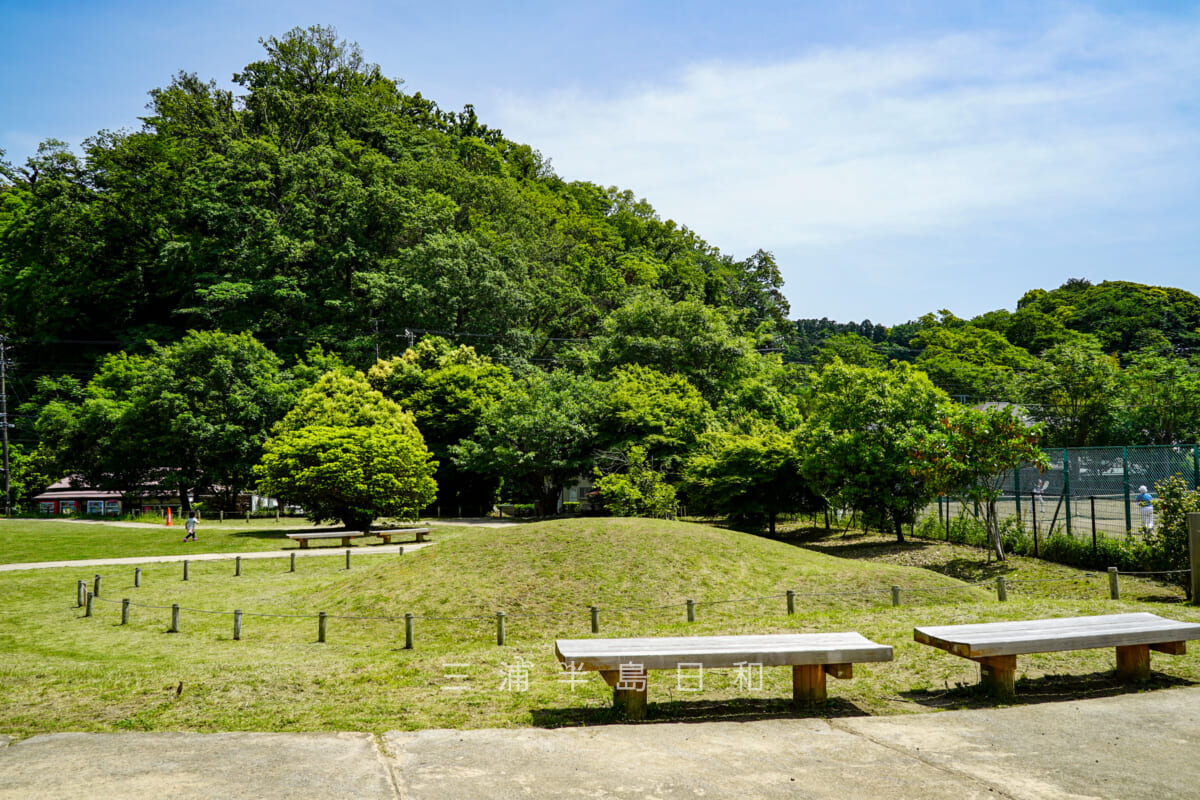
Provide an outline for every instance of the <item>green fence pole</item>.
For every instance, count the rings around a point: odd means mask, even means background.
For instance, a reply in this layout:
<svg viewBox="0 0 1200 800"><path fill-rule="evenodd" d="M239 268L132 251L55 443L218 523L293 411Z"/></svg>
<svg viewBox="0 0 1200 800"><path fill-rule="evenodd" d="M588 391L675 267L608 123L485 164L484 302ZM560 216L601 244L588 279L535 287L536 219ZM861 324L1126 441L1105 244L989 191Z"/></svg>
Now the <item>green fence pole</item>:
<svg viewBox="0 0 1200 800"><path fill-rule="evenodd" d="M1020 463L1014 468L1014 497L1016 516L1019 524L1022 520L1022 513L1021 506L1022 502L1020 482Z"/></svg>
<svg viewBox="0 0 1200 800"><path fill-rule="evenodd" d="M1193 445L1193 478L1192 489L1200 488L1200 445Z"/></svg>
<svg viewBox="0 0 1200 800"><path fill-rule="evenodd" d="M1130 497L1131 492L1129 476L1128 447L1122 447L1124 500L1126 523L1126 530L1131 532L1133 528L1132 523Z"/></svg>
<svg viewBox="0 0 1200 800"><path fill-rule="evenodd" d="M1071 492L1070 485L1070 465L1068 452L1065 448L1063 452L1064 464L1064 488L1065 518L1066 530L1069 538L1072 534Z"/></svg>

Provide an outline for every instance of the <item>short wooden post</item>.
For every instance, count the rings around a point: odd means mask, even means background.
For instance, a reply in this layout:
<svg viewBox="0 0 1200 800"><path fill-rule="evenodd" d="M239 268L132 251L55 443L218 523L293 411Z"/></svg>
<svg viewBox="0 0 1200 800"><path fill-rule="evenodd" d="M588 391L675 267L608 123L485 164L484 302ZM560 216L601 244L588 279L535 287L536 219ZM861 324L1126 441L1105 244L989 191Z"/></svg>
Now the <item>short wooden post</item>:
<svg viewBox="0 0 1200 800"><path fill-rule="evenodd" d="M409 650L413 649L414 639L414 615L410 612L405 612L405 649Z"/></svg>
<svg viewBox="0 0 1200 800"><path fill-rule="evenodd" d="M405 551L405 549L403 545L402 545L398 547L398 555L404 555Z"/></svg>
<svg viewBox="0 0 1200 800"><path fill-rule="evenodd" d="M323 611L318 613L318 642L322 643L326 642L327 620L327 613Z"/></svg>
<svg viewBox="0 0 1200 800"><path fill-rule="evenodd" d="M1090 503L1091 530L1092 536L1092 552L1094 556L1097 551L1097 531L1095 505L1095 496L1089 497Z"/></svg>
<svg viewBox="0 0 1200 800"><path fill-rule="evenodd" d="M142 569L138 567L134 571L134 587L139 589L141 582Z"/></svg>
<svg viewBox="0 0 1200 800"><path fill-rule="evenodd" d="M77 607L83 607L86 602L86 596L87 592L86 585L86 581L81 579L77 581Z"/></svg>
<svg viewBox="0 0 1200 800"><path fill-rule="evenodd" d="M1121 679L1129 681L1139 681L1146 680L1150 674L1150 666L1149 645L1142 645L1116 646L1116 671Z"/></svg>
<svg viewBox="0 0 1200 800"><path fill-rule="evenodd" d="M1015 695L1015 679L1016 655L1007 655L977 659L981 666L981 686L1000 699L1012 699Z"/></svg>
<svg viewBox="0 0 1200 800"><path fill-rule="evenodd" d="M497 646L505 646L505 621L506 617L504 612L497 612L496 616L497 628Z"/></svg>
<svg viewBox="0 0 1200 800"><path fill-rule="evenodd" d="M623 671L609 671L600 673L613 688L614 708L630 720L642 720L646 719L648 691L648 678L644 666L637 664L628 664Z"/></svg>
<svg viewBox="0 0 1200 800"><path fill-rule="evenodd" d="M295 552L290 553L290 567L289 571L295 573L296 556Z"/></svg>
<svg viewBox="0 0 1200 800"><path fill-rule="evenodd" d="M235 559L235 570L234 574L236 578L241 575L241 556L237 556Z"/></svg>
<svg viewBox="0 0 1200 800"><path fill-rule="evenodd" d="M823 665L817 664L815 665L793 665L793 700L795 705L801 707L814 705L825 701L827 696L826 691L826 678Z"/></svg>
<svg viewBox="0 0 1200 800"><path fill-rule="evenodd" d="M233 638L236 642L241 639L242 621L242 610L235 610L233 613Z"/></svg>
<svg viewBox="0 0 1200 800"><path fill-rule="evenodd" d="M893 607L897 607L901 605L901 587L896 585L891 586L892 603Z"/></svg>
<svg viewBox="0 0 1200 800"><path fill-rule="evenodd" d="M127 598L122 600L121 625L128 625L130 604L130 600Z"/></svg>
<svg viewBox="0 0 1200 800"><path fill-rule="evenodd" d="M789 615L795 615L795 591L790 589L786 591L787 613Z"/></svg>
<svg viewBox="0 0 1200 800"><path fill-rule="evenodd" d="M93 589L92 594L98 597L101 596L101 586L102 576L98 574L94 575Z"/></svg>
<svg viewBox="0 0 1200 800"><path fill-rule="evenodd" d="M996 582L998 599L1001 603L1007 600L1006 581L1006 577L1002 575L997 577Z"/></svg>
<svg viewBox="0 0 1200 800"><path fill-rule="evenodd" d="M250 513L248 510L245 514L245 521L248 525L250 521Z"/></svg>
<svg viewBox="0 0 1200 800"><path fill-rule="evenodd" d="M171 614L171 622L168 632L172 633L176 633L179 631L180 609L180 605L176 603L172 605Z"/></svg>
<svg viewBox="0 0 1200 800"><path fill-rule="evenodd" d="M189 561L185 559L183 562L183 581L189 581Z"/></svg>
<svg viewBox="0 0 1200 800"><path fill-rule="evenodd" d="M351 568L351 552L349 548L345 552L345 569L348 570Z"/></svg>
<svg viewBox="0 0 1200 800"><path fill-rule="evenodd" d="M1108 571L1111 600L1120 600L1119 572L1117 567L1109 567Z"/></svg>
<svg viewBox="0 0 1200 800"><path fill-rule="evenodd" d="M224 513L225 513L222 509L219 513L219 522L222 523L224 522Z"/></svg>
<svg viewBox="0 0 1200 800"><path fill-rule="evenodd" d="M1200 604L1200 513L1188 513L1189 550L1190 580L1189 582L1191 604Z"/></svg>
<svg viewBox="0 0 1200 800"><path fill-rule="evenodd" d="M695 604L693 599L689 599L686 601L687 613L687 620L690 624L695 622Z"/></svg>
<svg viewBox="0 0 1200 800"><path fill-rule="evenodd" d="M91 591L86 594L85 609L84 617L91 617L93 609L93 601L94 595Z"/></svg>
<svg viewBox="0 0 1200 800"><path fill-rule="evenodd" d="M590 606L591 620L591 629L592 633L599 633L599 608L596 606Z"/></svg>

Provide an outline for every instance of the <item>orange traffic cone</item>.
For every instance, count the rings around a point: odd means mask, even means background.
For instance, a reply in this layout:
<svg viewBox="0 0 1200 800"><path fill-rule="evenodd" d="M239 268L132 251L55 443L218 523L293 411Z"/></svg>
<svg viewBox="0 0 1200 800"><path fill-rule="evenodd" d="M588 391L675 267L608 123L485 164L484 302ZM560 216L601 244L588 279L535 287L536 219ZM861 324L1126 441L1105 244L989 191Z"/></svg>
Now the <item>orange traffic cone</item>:
<svg viewBox="0 0 1200 800"><path fill-rule="evenodd" d="M172 512L170 507L167 508L166 522L166 526L172 526Z"/></svg>

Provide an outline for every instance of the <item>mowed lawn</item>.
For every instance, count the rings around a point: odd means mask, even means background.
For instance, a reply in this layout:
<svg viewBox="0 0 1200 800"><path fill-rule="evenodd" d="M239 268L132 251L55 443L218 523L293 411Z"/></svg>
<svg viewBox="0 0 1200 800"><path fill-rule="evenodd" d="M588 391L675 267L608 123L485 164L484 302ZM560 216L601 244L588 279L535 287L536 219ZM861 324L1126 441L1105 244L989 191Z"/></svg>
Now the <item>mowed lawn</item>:
<svg viewBox="0 0 1200 800"><path fill-rule="evenodd" d="M76 604L76 580L92 580L95 569L56 569L0 573L0 732L20 737L48 731L180 730L215 731L309 731L582 725L614 721L609 687L593 672L576 679L562 671L553 655L554 639L591 637L590 606L600 607L600 637L855 630L896 650L892 663L856 665L852 681L829 680L829 703L813 710L792 709L790 670L766 667L761 688L739 687L733 671L706 671L700 686L671 672L651 672L649 721L915 713L993 703L975 691L978 665L912 641L914 625L1141 611L1200 622L1200 610L1181 604L1178 591L1146 580L1124 578L1122 601L1109 601L1106 576L1015 561L1004 567L1013 583L1008 603L997 602L985 553L922 541L898 548L835 535L800 546L698 524L628 519L557 520L500 529L439 528L430 548L404 555L357 555L348 570L341 547L324 557L300 559L292 573L287 559L244 561L237 577L231 561L193 563L185 583L178 563L145 565L140 588L133 588L133 568L102 568L103 589L90 618ZM1019 658L1018 702L1041 702L1132 690L1113 680L1111 649ZM1200 657L1155 654L1150 688L1200 681ZM125 529L80 525L100 541L119 538ZM413 613L414 649L405 649L405 613ZM179 633L167 633L174 603L182 607ZM506 645L498 647L496 613L505 612ZM241 641L233 640L233 610L243 611ZM318 642L318 612L327 612L325 643ZM122 598L132 600L129 624L120 625ZM787 615L784 592L796 592L796 615ZM686 622L686 600L696 601L696 622ZM828 546L854 559L814 551L809 546ZM902 586L900 607L892 607L891 586ZM58 558L29 547L30 561ZM80 540L80 549L110 547Z"/></svg>
<svg viewBox="0 0 1200 800"><path fill-rule="evenodd" d="M190 552L231 553L293 549L298 545L286 537L286 533L319 528L333 529L337 526L315 526L302 519L254 519L248 522L240 518L222 522L205 519L199 523L197 542L182 542L185 533L182 520L175 520L172 526L150 523L103 523L89 520L27 519L0 519L0 564L184 554Z"/></svg>

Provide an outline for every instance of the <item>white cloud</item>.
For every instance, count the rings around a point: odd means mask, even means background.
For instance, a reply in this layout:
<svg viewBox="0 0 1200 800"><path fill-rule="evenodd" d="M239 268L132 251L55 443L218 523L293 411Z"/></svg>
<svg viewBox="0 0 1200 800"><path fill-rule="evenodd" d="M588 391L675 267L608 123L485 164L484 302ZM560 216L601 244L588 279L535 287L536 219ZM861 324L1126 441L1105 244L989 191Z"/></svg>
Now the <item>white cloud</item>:
<svg viewBox="0 0 1200 800"><path fill-rule="evenodd" d="M1200 26L1193 18L1169 26L1076 14L1048 30L1024 35L969 33L896 43L871 49L850 47L801 53L791 60L769 64L713 62L697 64L668 80L604 94L568 89L541 96L509 96L490 114L507 134L541 149L565 178L617 184L647 198L663 214L684 223L724 250L743 255L758 247L779 251L810 246L830 247L883 237L929 236L962 231L982 221L1078 217L1090 209L1109 214L1133 204L1161 204L1197 187Z"/></svg>

